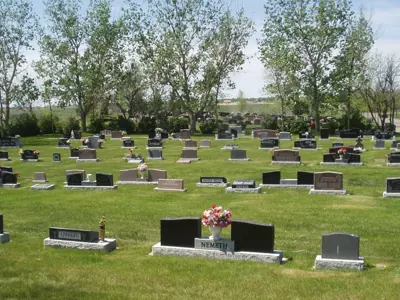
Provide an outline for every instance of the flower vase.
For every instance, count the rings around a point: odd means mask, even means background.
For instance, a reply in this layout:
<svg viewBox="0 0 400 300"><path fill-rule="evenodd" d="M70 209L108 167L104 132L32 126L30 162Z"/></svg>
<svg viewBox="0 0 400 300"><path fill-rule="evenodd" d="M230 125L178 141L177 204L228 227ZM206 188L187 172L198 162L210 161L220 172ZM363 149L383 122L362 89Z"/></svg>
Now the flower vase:
<svg viewBox="0 0 400 300"><path fill-rule="evenodd" d="M145 175L145 171L143 170L139 171L141 172L141 179L144 179Z"/></svg>
<svg viewBox="0 0 400 300"><path fill-rule="evenodd" d="M104 242L105 238L105 229L100 229L99 231L99 235L100 241Z"/></svg>
<svg viewBox="0 0 400 300"><path fill-rule="evenodd" d="M343 158L343 154L340 154L339 157L341 161Z"/></svg>
<svg viewBox="0 0 400 300"><path fill-rule="evenodd" d="M212 236L209 237L209 239L217 240L221 239L220 234L222 230L222 227L216 226L209 226L209 229L212 235Z"/></svg>

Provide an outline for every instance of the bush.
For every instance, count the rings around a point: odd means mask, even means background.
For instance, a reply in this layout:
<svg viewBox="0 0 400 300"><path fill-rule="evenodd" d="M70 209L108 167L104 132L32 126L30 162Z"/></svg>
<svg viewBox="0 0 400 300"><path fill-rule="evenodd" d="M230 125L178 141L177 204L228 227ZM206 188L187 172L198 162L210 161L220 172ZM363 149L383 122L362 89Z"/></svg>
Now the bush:
<svg viewBox="0 0 400 300"><path fill-rule="evenodd" d="M72 129L74 131L76 131L81 129L80 126L79 120L78 120L73 117L69 117L65 123L64 124L63 128L64 134L68 134L71 133Z"/></svg>
<svg viewBox="0 0 400 300"><path fill-rule="evenodd" d="M291 132L293 134L297 134L303 131L307 131L309 130L309 126L307 122L301 119L291 119L293 120L288 120L287 127L290 133Z"/></svg>
<svg viewBox="0 0 400 300"><path fill-rule="evenodd" d="M41 133L44 134L54 133L59 132L57 133L62 133L62 130L58 115L47 113L41 116L39 122L39 128Z"/></svg>
<svg viewBox="0 0 400 300"><path fill-rule="evenodd" d="M262 125L262 128L276 130L278 129L277 119L270 116L267 116Z"/></svg>
<svg viewBox="0 0 400 300"><path fill-rule="evenodd" d="M216 121L214 120L207 120L200 123L200 129L202 134L212 134L216 132L218 128L218 125Z"/></svg>
<svg viewBox="0 0 400 300"><path fill-rule="evenodd" d="M340 125L337 121L338 120L333 119L329 119L326 123L326 124L321 127L323 128L327 128L329 129L329 133L331 134L335 134L337 128L338 130Z"/></svg>
<svg viewBox="0 0 400 300"><path fill-rule="evenodd" d="M25 113L24 113L20 115L11 123L9 131L10 135L15 136L15 135L28 136L34 136L40 134L40 129L38 125L38 120L36 116L31 114Z"/></svg>
<svg viewBox="0 0 400 300"><path fill-rule="evenodd" d="M396 125L394 124L386 123L384 127L385 131L391 131L395 132L396 130Z"/></svg>
<svg viewBox="0 0 400 300"><path fill-rule="evenodd" d="M142 117L138 124L137 132L140 133L148 133L150 129L151 130L154 130L156 127L156 121L154 118L150 117Z"/></svg>
<svg viewBox="0 0 400 300"><path fill-rule="evenodd" d="M343 128L348 129L356 128L361 130L365 130L367 128L368 124L368 119L362 115L360 111L359 111L352 113L350 120L350 124L349 128L347 128L348 120L348 116L345 115L341 120L340 124Z"/></svg>
<svg viewBox="0 0 400 300"><path fill-rule="evenodd" d="M189 119L187 118L178 118L171 117L168 121L168 128L170 133L175 133L180 132L181 129L189 129Z"/></svg>
<svg viewBox="0 0 400 300"><path fill-rule="evenodd" d="M93 120L92 121L88 127L88 131L92 133L98 133L102 130L105 129L105 125L103 119L99 118L97 118Z"/></svg>

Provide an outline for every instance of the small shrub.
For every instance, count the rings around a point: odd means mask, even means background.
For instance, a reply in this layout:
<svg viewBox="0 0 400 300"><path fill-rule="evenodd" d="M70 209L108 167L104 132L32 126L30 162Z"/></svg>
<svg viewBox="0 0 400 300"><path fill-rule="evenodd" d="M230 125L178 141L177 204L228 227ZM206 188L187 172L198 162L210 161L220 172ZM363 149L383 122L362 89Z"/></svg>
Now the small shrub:
<svg viewBox="0 0 400 300"><path fill-rule="evenodd" d="M140 133L148 133L150 129L151 130L154 130L156 127L156 121L154 118L150 117L142 117L139 122L138 125L137 132Z"/></svg>
<svg viewBox="0 0 400 300"><path fill-rule="evenodd" d="M180 118L171 117L168 121L169 132L171 133L175 133L180 132L181 129L189 129L189 122L188 118Z"/></svg>
<svg viewBox="0 0 400 300"><path fill-rule="evenodd" d="M58 115L47 113L41 116L39 122L39 128L41 133L44 134L54 133L59 132L61 126Z"/></svg>
<svg viewBox="0 0 400 300"><path fill-rule="evenodd" d="M72 129L74 131L80 130L81 129L79 120L78 120L73 117L69 117L65 123L64 122L63 130L65 134L67 134L71 133Z"/></svg>
<svg viewBox="0 0 400 300"><path fill-rule="evenodd" d="M212 134L216 132L218 128L218 125L216 121L214 120L207 120L200 123L200 129L202 134Z"/></svg>
<svg viewBox="0 0 400 300"><path fill-rule="evenodd" d="M262 125L262 128L276 130L278 129L277 119L270 116L267 116Z"/></svg>
<svg viewBox="0 0 400 300"><path fill-rule="evenodd" d="M38 125L38 120L36 116L31 114L25 113L24 113L20 115L11 123L9 131L10 135L33 136L40 134L40 129Z"/></svg>

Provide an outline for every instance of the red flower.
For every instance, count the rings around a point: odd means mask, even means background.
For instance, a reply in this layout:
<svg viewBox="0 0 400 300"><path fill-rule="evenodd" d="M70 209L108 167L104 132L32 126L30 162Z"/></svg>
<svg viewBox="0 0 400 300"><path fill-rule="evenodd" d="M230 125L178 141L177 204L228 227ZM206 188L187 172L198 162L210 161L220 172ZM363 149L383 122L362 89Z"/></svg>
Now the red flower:
<svg viewBox="0 0 400 300"><path fill-rule="evenodd" d="M216 206L216 204L214 204L213 203L212 208L215 208Z"/></svg>

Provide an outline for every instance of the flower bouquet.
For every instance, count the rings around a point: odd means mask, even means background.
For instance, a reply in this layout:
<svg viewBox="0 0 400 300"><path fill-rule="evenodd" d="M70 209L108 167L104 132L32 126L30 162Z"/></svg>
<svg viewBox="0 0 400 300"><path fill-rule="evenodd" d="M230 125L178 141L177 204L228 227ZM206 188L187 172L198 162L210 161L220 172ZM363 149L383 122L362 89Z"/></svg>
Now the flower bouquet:
<svg viewBox="0 0 400 300"><path fill-rule="evenodd" d="M38 155L41 153L39 151L35 149L33 152L33 154Z"/></svg>
<svg viewBox="0 0 400 300"><path fill-rule="evenodd" d="M147 164L146 163L142 163L138 165L137 170L139 170L141 173L141 179L144 179L145 172L148 168Z"/></svg>
<svg viewBox="0 0 400 300"><path fill-rule="evenodd" d="M99 229L99 231L100 241L104 241L105 237L105 223L106 221L105 216L102 216L102 217L99 222L98 224L99 226L100 231Z"/></svg>
<svg viewBox="0 0 400 300"><path fill-rule="evenodd" d="M346 154L347 150L347 148L343 147L341 148L336 152L339 154Z"/></svg>
<svg viewBox="0 0 400 300"><path fill-rule="evenodd" d="M213 235L209 238L212 239L216 239L214 240L220 239L220 233L222 229L230 225L231 224L231 220L232 214L229 210L225 210L220 206L216 206L216 204L213 204L212 207L204 211L202 217L202 224L209 227L209 229L212 234Z"/></svg>

